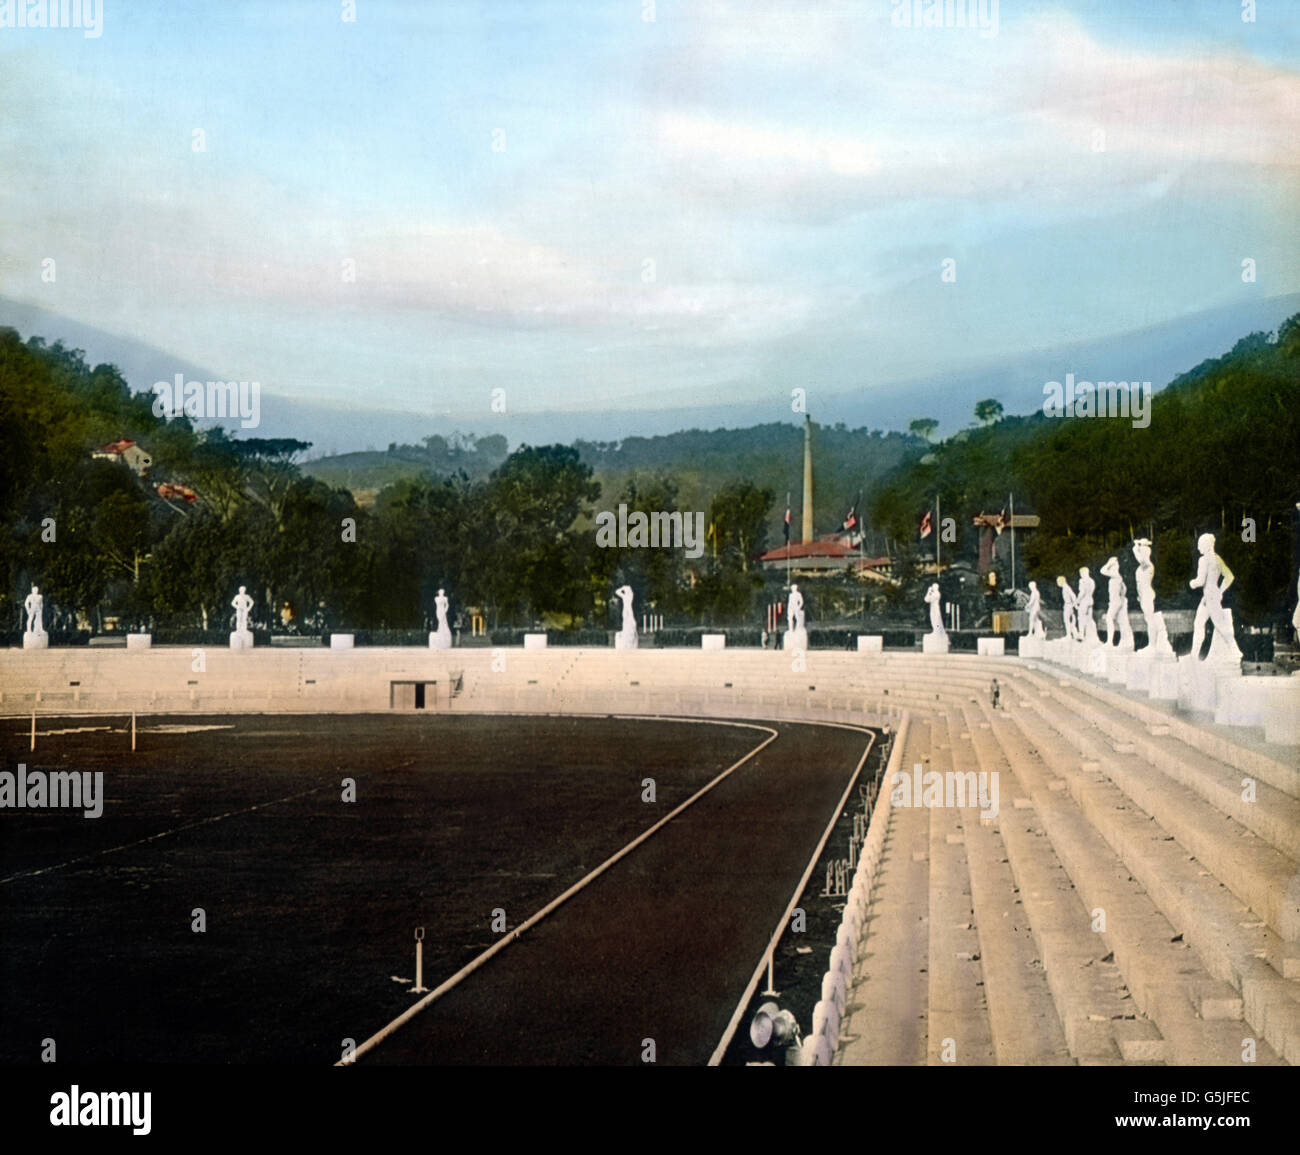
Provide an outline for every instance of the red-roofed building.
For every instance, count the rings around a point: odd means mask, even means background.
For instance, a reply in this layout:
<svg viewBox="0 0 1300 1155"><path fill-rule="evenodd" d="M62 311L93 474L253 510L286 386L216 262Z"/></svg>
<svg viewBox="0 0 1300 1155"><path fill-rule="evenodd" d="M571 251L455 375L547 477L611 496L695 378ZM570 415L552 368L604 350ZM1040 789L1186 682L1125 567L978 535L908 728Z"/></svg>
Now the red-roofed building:
<svg viewBox="0 0 1300 1155"><path fill-rule="evenodd" d="M102 445L92 453L92 458L123 462L141 477L152 464L152 457L131 439L122 439Z"/></svg>
<svg viewBox="0 0 1300 1155"><path fill-rule="evenodd" d="M785 571L787 566L792 573L807 575L850 572L857 572L867 579L889 581L892 570L891 560L886 557L862 558L857 549L845 543L841 536L834 536L810 542L793 542L768 551L757 560L763 569Z"/></svg>

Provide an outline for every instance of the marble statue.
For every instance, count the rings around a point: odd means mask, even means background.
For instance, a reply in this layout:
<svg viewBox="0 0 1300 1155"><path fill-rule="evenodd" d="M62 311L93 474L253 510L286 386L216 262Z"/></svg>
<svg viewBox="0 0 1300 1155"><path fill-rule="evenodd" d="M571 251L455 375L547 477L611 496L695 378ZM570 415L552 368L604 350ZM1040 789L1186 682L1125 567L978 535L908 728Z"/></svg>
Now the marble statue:
<svg viewBox="0 0 1300 1155"><path fill-rule="evenodd" d="M1122 577L1117 556L1111 556L1099 572L1108 577L1108 600L1105 618L1107 635L1105 644L1109 647L1115 645L1115 637L1118 618L1119 648L1133 650L1133 637L1128 619L1129 608L1127 586Z"/></svg>
<svg viewBox="0 0 1300 1155"><path fill-rule="evenodd" d="M948 652L950 641L943 622L941 601L942 597L939 584L935 582L930 585L925 595L925 601L929 606L931 632L923 637L923 652L929 653L933 652L944 653Z"/></svg>
<svg viewBox="0 0 1300 1155"><path fill-rule="evenodd" d="M937 635L946 635L946 630L942 618L940 587L937 582L931 584L926 593L925 600L929 607L931 632Z"/></svg>
<svg viewBox="0 0 1300 1155"><path fill-rule="evenodd" d="M638 645L637 623L633 606L634 593L630 586L625 584L615 591L616 595L622 602L622 622L620 631L616 634L615 641L616 649L636 649Z"/></svg>
<svg viewBox="0 0 1300 1155"><path fill-rule="evenodd" d="M437 649L452 649L452 637L448 620L449 600L445 594L445 589L439 588L435 601L436 624L436 630L429 635L429 647Z"/></svg>
<svg viewBox="0 0 1300 1155"><path fill-rule="evenodd" d="M240 586L239 591L231 604L236 614L236 627L229 637L229 644L231 649L239 650L252 648L254 644L253 636L249 628L249 614L254 604L253 598L247 594L246 586Z"/></svg>
<svg viewBox="0 0 1300 1155"><path fill-rule="evenodd" d="M1046 632L1041 617L1041 596L1035 580L1028 583L1030 592L1027 608L1029 620L1028 634L1032 637L1045 637Z"/></svg>
<svg viewBox="0 0 1300 1155"><path fill-rule="evenodd" d="M26 633L30 635L39 636L46 634L43 622L43 598L37 586L33 585L24 602L24 608L27 614Z"/></svg>
<svg viewBox="0 0 1300 1155"><path fill-rule="evenodd" d="M1292 617L1292 624L1296 634L1297 640L1300 640L1300 576L1298 576L1297 583L1297 605Z"/></svg>
<svg viewBox="0 0 1300 1155"><path fill-rule="evenodd" d="M1081 640L1076 621L1077 597L1064 576L1058 575L1056 582L1061 591L1063 602L1063 621L1067 639L1072 640Z"/></svg>
<svg viewBox="0 0 1300 1155"><path fill-rule="evenodd" d="M240 586L238 593L231 603L236 612L236 633L249 633L248 619L250 611L254 604L253 599L247 594L245 586Z"/></svg>
<svg viewBox="0 0 1300 1155"><path fill-rule="evenodd" d="M1206 662L1240 663L1242 655L1236 644L1231 611L1222 606L1222 596L1233 583L1234 575L1215 551L1215 535L1205 532L1198 540L1199 561L1196 577L1189 582L1190 588L1203 590L1202 598L1195 614L1191 655L1199 659L1207 620L1213 624L1214 632Z"/></svg>
<svg viewBox="0 0 1300 1155"><path fill-rule="evenodd" d="M792 651L805 651L809 648L805 620L804 599L796 584L792 584L787 605L787 631L783 640L783 648Z"/></svg>
<svg viewBox="0 0 1300 1155"><path fill-rule="evenodd" d="M1095 582L1091 577L1089 567L1080 567L1076 611L1076 628L1081 639L1087 643L1094 644L1099 643L1093 607L1094 601Z"/></svg>
<svg viewBox="0 0 1300 1155"><path fill-rule="evenodd" d="M1141 538L1133 541L1132 552L1137 562L1136 581L1139 604L1147 628L1148 644L1141 652L1157 653L1172 656L1173 652L1168 636L1163 614L1156 611L1153 585L1154 575L1154 566L1151 560L1151 543L1149 539Z"/></svg>

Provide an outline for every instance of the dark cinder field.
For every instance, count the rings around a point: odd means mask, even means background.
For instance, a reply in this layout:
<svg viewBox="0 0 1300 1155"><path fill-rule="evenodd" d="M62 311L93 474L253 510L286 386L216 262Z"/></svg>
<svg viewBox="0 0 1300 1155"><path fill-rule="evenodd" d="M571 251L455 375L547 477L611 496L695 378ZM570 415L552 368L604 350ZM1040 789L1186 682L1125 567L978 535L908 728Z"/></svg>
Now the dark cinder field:
<svg viewBox="0 0 1300 1155"><path fill-rule="evenodd" d="M136 753L124 719L40 719L36 752L28 752L28 721L0 721L3 769L104 771L106 802L98 820L73 812L0 809L0 1063L38 1063L43 1039L54 1038L59 1062L334 1063L348 1038L360 1043L411 1005L414 970L413 927L425 925L424 984L431 989L494 943L492 910L501 907L514 928L763 741L768 732L744 725L602 718L366 715L140 719ZM640 1063L643 1038L656 1038L659 1063L707 1062L867 741L865 733L774 722L779 739L361 1061L365 1063ZM641 801L646 777L655 778L656 802ZM356 802L342 801L345 778L356 780ZM206 932L191 929L196 907L206 914Z"/></svg>

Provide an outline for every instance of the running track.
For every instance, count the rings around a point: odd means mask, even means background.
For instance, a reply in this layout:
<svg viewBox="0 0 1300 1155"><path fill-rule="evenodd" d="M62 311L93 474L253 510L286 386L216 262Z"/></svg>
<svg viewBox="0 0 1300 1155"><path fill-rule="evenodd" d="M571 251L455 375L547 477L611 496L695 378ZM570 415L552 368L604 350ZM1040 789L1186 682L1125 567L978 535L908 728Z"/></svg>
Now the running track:
<svg viewBox="0 0 1300 1155"><path fill-rule="evenodd" d="M777 739L572 898L359 1059L357 1064L641 1065L643 1040L654 1039L657 1065L707 1064L870 738L865 732L779 721ZM425 977L431 987L441 976Z"/></svg>

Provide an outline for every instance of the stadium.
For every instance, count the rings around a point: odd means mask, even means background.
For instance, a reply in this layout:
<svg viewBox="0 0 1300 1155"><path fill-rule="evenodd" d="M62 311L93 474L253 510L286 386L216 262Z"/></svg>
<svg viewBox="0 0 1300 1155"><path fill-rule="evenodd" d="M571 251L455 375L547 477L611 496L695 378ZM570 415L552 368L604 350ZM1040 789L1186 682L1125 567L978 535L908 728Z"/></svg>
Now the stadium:
<svg viewBox="0 0 1300 1155"><path fill-rule="evenodd" d="M1033 1142L1290 1125L1300 1018L1300 7L1252 0L969 0L263 0L226 3L0 0L0 398L0 1057L9 1145L65 1134L380 1144L500 1133L703 1142L702 1119L730 1142L961 1141L1014 1132ZM824 1070L790 1094L785 1066Z"/></svg>
<svg viewBox="0 0 1300 1155"><path fill-rule="evenodd" d="M649 1045L658 1064L1241 1064L1294 1063L1300 1041L1296 994L1300 825L1294 732L1215 722L1044 660L911 653L551 649L213 651L195 677L190 649L9 651L0 656L6 762L105 771L103 816L90 822L78 811L6 816L6 981L18 1007L0 1038L6 1062L21 1061L36 1027L85 1060L397 1064L642 1064ZM990 775L999 788L952 799L900 795L899 772ZM799 1024L799 1049L754 1046L749 1026L773 1000ZM415 927L420 927L424 995L414 992ZM421 709L400 688L423 685Z"/></svg>

